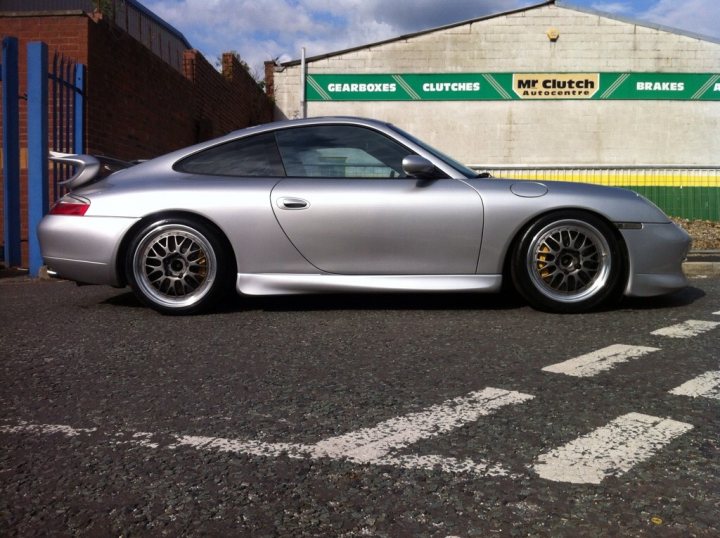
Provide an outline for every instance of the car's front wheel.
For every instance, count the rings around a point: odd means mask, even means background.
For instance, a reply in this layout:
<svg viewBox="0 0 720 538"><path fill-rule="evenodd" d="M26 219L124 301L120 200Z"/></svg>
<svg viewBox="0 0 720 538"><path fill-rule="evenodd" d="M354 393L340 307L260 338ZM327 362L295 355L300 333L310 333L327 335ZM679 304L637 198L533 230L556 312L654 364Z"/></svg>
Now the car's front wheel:
<svg viewBox="0 0 720 538"><path fill-rule="evenodd" d="M594 215L580 211L563 211L544 216L536 221L526 230L514 251L511 266L513 280L517 289L532 306L542 310L565 313L583 312L600 306L619 297L622 291L625 269L624 250L609 225Z"/></svg>
<svg viewBox="0 0 720 538"><path fill-rule="evenodd" d="M135 294L143 303L165 314L193 314L207 310L216 304L228 286L230 274L227 256L219 235L215 230L201 222L188 218L166 218L150 223L137 232L129 245L126 258L126 275Z"/></svg>

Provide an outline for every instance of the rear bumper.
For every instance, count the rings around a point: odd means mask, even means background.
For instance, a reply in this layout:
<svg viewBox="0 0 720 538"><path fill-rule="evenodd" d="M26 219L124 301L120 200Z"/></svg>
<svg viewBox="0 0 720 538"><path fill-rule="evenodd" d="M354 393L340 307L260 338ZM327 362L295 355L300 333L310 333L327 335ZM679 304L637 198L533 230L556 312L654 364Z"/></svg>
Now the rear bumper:
<svg viewBox="0 0 720 538"><path fill-rule="evenodd" d="M138 219L131 218L48 215L41 222L38 228L38 233L44 262L50 271L56 273L58 277L85 283L115 285L120 285L120 280L117 272L116 259L121 240L130 228Z"/></svg>
<svg viewBox="0 0 720 538"><path fill-rule="evenodd" d="M691 243L690 236L683 230L671 222L662 224L644 224L641 230L628 229L620 230L627 246L629 255L629 278L625 292L626 296L645 297L666 294L686 287L688 283L682 269L682 263L686 259Z"/></svg>

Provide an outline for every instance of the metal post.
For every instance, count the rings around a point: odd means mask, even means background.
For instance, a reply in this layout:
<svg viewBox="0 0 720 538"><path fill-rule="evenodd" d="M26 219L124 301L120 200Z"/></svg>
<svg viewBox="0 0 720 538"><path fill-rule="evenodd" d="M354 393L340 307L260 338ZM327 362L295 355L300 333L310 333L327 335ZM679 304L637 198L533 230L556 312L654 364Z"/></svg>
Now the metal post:
<svg viewBox="0 0 720 538"><path fill-rule="evenodd" d="M20 179L19 119L18 66L18 39L13 37L5 37L2 42L2 77L3 145L4 231L4 261L7 266L19 266L21 262Z"/></svg>
<svg viewBox="0 0 720 538"><path fill-rule="evenodd" d="M306 95L306 51L305 47L302 47L301 52L301 99L300 103L301 109L301 118L307 118Z"/></svg>
<svg viewBox="0 0 720 538"><path fill-rule="evenodd" d="M42 264L42 257L37 232L38 223L48 211L48 90L47 45L41 42L33 42L28 44L28 86L28 218L29 266L30 277L37 277Z"/></svg>
<svg viewBox="0 0 720 538"><path fill-rule="evenodd" d="M85 152L85 125L84 121L85 117L85 66L78 63L75 67L75 78L74 120L74 144L73 151L77 154L81 154Z"/></svg>

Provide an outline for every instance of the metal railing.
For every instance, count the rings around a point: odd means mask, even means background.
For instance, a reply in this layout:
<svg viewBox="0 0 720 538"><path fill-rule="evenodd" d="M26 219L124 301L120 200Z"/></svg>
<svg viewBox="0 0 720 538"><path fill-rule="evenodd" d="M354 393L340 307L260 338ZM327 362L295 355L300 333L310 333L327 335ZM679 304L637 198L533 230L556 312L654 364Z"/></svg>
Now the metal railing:
<svg viewBox="0 0 720 538"><path fill-rule="evenodd" d="M589 183L630 189L650 199L669 215L691 219L720 220L720 166L631 165L613 166L544 165L540 166L518 165L478 165L474 164L469 166L480 172L487 172L495 177L502 178L547 181L563 181Z"/></svg>

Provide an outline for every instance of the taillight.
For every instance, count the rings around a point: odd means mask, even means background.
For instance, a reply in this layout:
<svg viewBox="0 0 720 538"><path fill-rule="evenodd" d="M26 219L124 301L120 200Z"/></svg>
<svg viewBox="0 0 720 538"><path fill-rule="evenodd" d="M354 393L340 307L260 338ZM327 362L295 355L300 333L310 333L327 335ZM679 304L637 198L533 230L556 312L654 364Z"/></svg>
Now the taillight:
<svg viewBox="0 0 720 538"><path fill-rule="evenodd" d="M60 200L54 204L50 210L49 214L54 215L81 216L85 215L90 206L91 203L75 199L69 200L67 198Z"/></svg>

